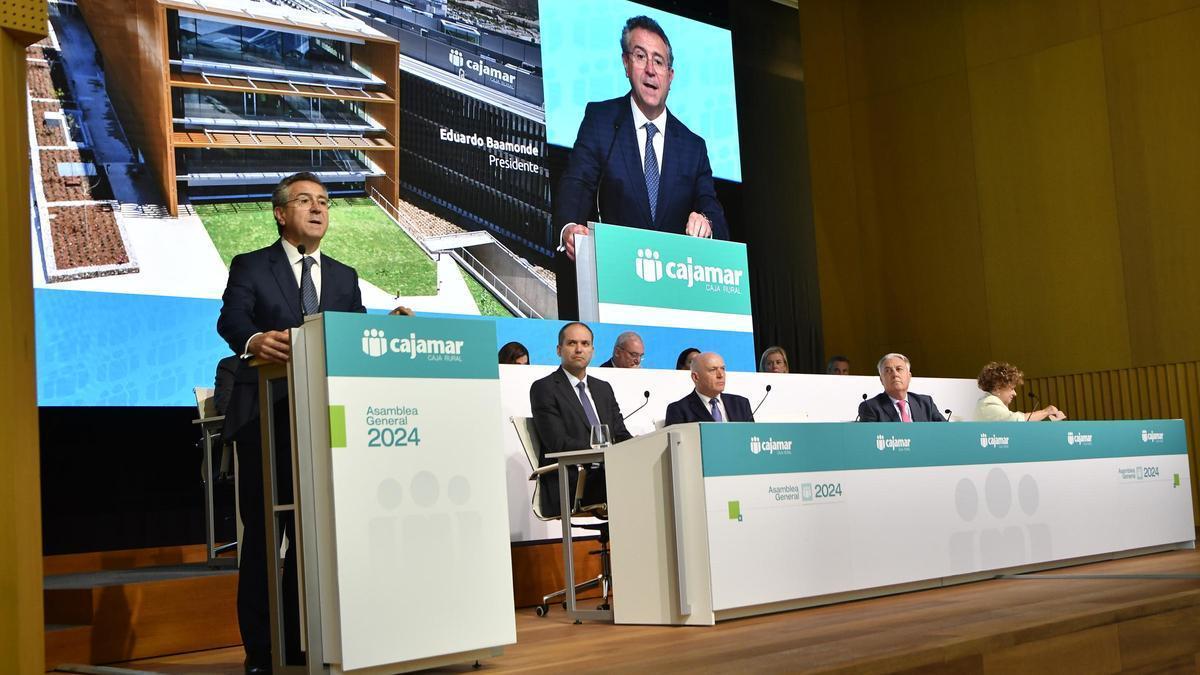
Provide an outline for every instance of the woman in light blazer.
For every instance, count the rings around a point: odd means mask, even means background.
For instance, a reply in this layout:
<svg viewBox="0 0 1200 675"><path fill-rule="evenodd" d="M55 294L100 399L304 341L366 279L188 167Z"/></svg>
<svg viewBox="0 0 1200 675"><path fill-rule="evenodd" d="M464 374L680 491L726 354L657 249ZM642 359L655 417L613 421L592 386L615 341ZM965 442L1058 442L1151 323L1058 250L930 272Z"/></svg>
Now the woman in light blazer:
<svg viewBox="0 0 1200 675"><path fill-rule="evenodd" d="M1009 411L1009 407L1016 394L1016 390L1023 382L1023 373L1014 365L1004 362L989 362L982 370L977 380L978 387L986 393L979 400L975 409L974 420L979 421L1039 421L1048 419L1054 421L1065 419L1067 415L1052 405L1029 413Z"/></svg>

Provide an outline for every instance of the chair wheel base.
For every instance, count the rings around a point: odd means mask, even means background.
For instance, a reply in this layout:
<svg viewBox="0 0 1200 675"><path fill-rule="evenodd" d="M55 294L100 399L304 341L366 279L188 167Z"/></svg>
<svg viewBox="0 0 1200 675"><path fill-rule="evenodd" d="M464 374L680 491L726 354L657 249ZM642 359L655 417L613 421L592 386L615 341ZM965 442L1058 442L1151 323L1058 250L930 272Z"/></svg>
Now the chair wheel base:
<svg viewBox="0 0 1200 675"><path fill-rule="evenodd" d="M536 607L535 612L538 617L545 617L548 613L548 605L543 604Z"/></svg>

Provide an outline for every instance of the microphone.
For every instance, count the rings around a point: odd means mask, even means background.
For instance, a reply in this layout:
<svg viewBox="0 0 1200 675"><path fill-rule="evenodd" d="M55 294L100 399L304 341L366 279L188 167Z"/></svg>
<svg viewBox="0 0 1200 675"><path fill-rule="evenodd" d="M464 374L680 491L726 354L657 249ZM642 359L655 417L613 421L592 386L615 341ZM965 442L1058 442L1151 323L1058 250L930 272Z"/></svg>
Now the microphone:
<svg viewBox="0 0 1200 675"><path fill-rule="evenodd" d="M645 401L637 408L631 412L627 414L622 415L622 420L626 420L635 414L648 405L651 395L649 390L645 390L644 395Z"/></svg>
<svg viewBox="0 0 1200 675"><path fill-rule="evenodd" d="M301 311L302 317L307 316L305 312L304 306L303 293L302 287L299 291L299 304ZM306 246L303 244L297 244L297 250L302 257L306 255Z"/></svg>
<svg viewBox="0 0 1200 675"><path fill-rule="evenodd" d="M1039 402L1038 396L1032 391L1028 391L1027 395L1031 400L1036 408ZM1033 411L1029 412L1031 413L1027 413L1026 421L1030 421Z"/></svg>
<svg viewBox="0 0 1200 675"><path fill-rule="evenodd" d="M614 122L612 138L600 170L596 185L595 202L597 217L597 222L604 222L601 212L600 205L600 195L602 183L604 177L608 162L614 149L618 134L624 120L624 116L621 116Z"/></svg>
<svg viewBox="0 0 1200 675"><path fill-rule="evenodd" d="M854 421L857 422L861 421L861 406L859 412ZM861 398L864 402L868 399L868 395L867 393L863 393Z"/></svg>
<svg viewBox="0 0 1200 675"><path fill-rule="evenodd" d="M762 398L752 411L752 417L759 409L768 396L772 389L772 385L768 384L765 387L765 392Z"/></svg>
<svg viewBox="0 0 1200 675"><path fill-rule="evenodd" d="M952 410L948 408L943 411L945 413L947 422L953 421L952 420Z"/></svg>

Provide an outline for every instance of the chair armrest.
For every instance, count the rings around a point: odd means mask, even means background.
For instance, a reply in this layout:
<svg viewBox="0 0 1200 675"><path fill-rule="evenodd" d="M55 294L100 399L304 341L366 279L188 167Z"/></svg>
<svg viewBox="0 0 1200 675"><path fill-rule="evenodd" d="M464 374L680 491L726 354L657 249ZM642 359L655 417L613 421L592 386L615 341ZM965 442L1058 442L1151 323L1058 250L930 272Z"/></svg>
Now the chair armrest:
<svg viewBox="0 0 1200 675"><path fill-rule="evenodd" d="M540 467L534 470L534 472L530 475L528 480L536 480L537 477L549 473L558 471L559 464L557 462L552 464Z"/></svg>

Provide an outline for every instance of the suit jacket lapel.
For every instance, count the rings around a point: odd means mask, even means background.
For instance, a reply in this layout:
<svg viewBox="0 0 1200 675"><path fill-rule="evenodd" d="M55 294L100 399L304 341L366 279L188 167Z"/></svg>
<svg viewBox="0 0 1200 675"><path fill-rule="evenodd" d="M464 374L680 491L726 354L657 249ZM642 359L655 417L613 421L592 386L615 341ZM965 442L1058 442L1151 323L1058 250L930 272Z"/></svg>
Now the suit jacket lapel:
<svg viewBox="0 0 1200 675"><path fill-rule="evenodd" d="M881 404L886 415L891 422L900 422L901 420L895 405L889 396L884 392Z"/></svg>
<svg viewBox="0 0 1200 675"><path fill-rule="evenodd" d="M651 229L655 228L650 216L649 199L646 186L644 168L638 148L637 134L631 106L628 102L622 109L620 113L623 119L620 144L626 165L626 173L633 185L628 187L633 190L630 197L638 206L642 218L642 222L650 224ZM633 223L619 223L622 225L633 226ZM661 196L661 171L660 173L660 198ZM627 103L633 94L626 97Z"/></svg>
<svg viewBox="0 0 1200 675"><path fill-rule="evenodd" d="M694 391L688 398L688 403L691 408L698 419L702 421L715 421L710 412L704 405L697 392Z"/></svg>
<svg viewBox="0 0 1200 675"><path fill-rule="evenodd" d="M321 269L321 278L322 282L319 294L319 311L323 312L326 311L326 299L334 296L330 289L337 288L338 278L338 274L333 265L329 264L329 258L322 254Z"/></svg>
<svg viewBox="0 0 1200 675"><path fill-rule="evenodd" d="M583 408L577 392L571 385L564 371L560 368L557 372L560 389L561 394L568 399L567 407L575 412L577 419L583 426L583 428L590 430L591 424L586 415ZM591 390L589 385L589 395L591 395ZM593 395L593 406L595 400ZM596 415L599 416L598 410Z"/></svg>
<svg viewBox="0 0 1200 675"><path fill-rule="evenodd" d="M279 286L281 294L292 314L293 320L298 324L301 317L301 310L299 302L299 288L294 274L288 262L281 240L274 245L269 258L271 271Z"/></svg>

